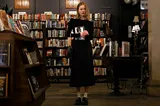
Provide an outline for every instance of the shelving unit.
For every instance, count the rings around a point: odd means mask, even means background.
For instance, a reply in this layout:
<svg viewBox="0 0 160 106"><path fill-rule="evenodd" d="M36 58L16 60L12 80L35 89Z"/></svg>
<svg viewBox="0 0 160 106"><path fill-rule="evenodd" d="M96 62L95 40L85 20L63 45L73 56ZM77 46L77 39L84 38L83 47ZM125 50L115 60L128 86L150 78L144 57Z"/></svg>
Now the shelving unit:
<svg viewBox="0 0 160 106"><path fill-rule="evenodd" d="M8 87L6 91L7 92L7 96L3 97L0 97L0 105L3 106L18 106L16 105L25 106L40 106L43 102L45 99L45 93L46 89L50 86L49 83L45 69L45 64L39 52L39 50L36 41L32 39L17 33L9 31L2 31L4 32L0 32L0 40L6 41L10 41L10 47L11 51L8 53L10 53L10 57L8 58L10 61L10 65L8 66L0 66L0 75L3 73L8 73L8 83L7 85ZM28 56L29 54L31 58L33 64L30 64ZM36 57L36 59L32 57L34 51L34 57ZM23 50L25 49L24 48L28 50L27 52ZM31 78L32 76L32 80ZM36 88L36 92L35 90Z"/></svg>
<svg viewBox="0 0 160 106"><path fill-rule="evenodd" d="M44 23L45 27L42 28L43 33L43 48L42 50L43 54L43 58L45 62L46 66L47 75L49 79L50 80L56 82L64 82L61 80L66 79L67 81L68 82L71 71L70 66L70 57L69 57L67 52L68 48L68 42L66 34L66 28L67 22L72 16L70 17L66 14L63 15L59 14L53 14L49 16L46 15L46 18L43 18L43 14L40 19L35 15L33 19L31 17L30 23L33 23L41 21L43 23ZM110 29L111 21L111 14L107 13L102 13L104 14L98 13L93 13L92 15L92 19L89 21L93 21L94 25L94 29L93 42L93 49L96 45L97 47L97 41L100 41L100 48L102 49L105 43L107 43L107 40L110 36L111 38L111 27ZM104 79L106 72L105 73L106 68L101 64L99 64L95 66L94 67L95 74L96 72L97 68L99 70L105 71L101 73L102 74L95 75L96 79ZM98 60L100 61L102 60L102 56L94 56L94 60ZM35 31L41 31L41 29L36 29L38 28L34 27L30 29L32 32ZM36 39L37 41L41 41L42 39ZM60 20L62 19L63 21Z"/></svg>
<svg viewBox="0 0 160 106"><path fill-rule="evenodd" d="M110 35L111 30L110 26L111 14L107 13L109 14L103 14L103 17L101 13L96 13L92 15L92 17L91 21L92 21L94 26L92 27L94 27L93 40L90 42L92 42L93 52L95 48L98 47L98 48L94 54L93 55L94 74L97 82L102 82L106 81L107 72L107 68L106 67L103 63L102 60L103 60L103 56L100 55L100 53L105 44L107 44L108 49L109 48L108 39L111 38L112 35ZM109 50L107 54L105 54L105 58L107 56L108 58L109 54Z"/></svg>
<svg viewBox="0 0 160 106"><path fill-rule="evenodd" d="M48 74L47 74L50 81L51 83L53 79L54 81L55 82L60 82L60 80L65 79L69 79L70 73L71 72L70 65L70 57L68 55L68 42L66 34L66 29L65 27L61 27L55 26L53 27L45 28L44 33L45 36L44 41L45 41L44 52L45 57L44 59L46 63L46 70Z"/></svg>

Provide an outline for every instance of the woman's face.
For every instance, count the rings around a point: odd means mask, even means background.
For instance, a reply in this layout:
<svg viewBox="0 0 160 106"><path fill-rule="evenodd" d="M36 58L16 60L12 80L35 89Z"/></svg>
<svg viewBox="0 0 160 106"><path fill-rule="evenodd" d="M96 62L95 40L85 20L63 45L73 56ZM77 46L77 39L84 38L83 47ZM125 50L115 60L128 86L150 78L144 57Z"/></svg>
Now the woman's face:
<svg viewBox="0 0 160 106"><path fill-rule="evenodd" d="M86 9L85 5L81 5L78 10L78 12L81 18L82 17L86 17Z"/></svg>

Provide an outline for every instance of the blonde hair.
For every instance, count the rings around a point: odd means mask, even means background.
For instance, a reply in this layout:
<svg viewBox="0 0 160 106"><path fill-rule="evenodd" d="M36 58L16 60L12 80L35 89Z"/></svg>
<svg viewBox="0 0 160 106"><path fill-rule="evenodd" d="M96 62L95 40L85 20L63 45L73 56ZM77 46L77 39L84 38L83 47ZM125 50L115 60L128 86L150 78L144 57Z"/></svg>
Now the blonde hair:
<svg viewBox="0 0 160 106"><path fill-rule="evenodd" d="M76 18L80 19L80 15L78 11L80 6L83 5L85 6L86 10L86 19L89 20L90 18L90 12L88 7L86 3L84 2L80 2L77 6L77 14Z"/></svg>

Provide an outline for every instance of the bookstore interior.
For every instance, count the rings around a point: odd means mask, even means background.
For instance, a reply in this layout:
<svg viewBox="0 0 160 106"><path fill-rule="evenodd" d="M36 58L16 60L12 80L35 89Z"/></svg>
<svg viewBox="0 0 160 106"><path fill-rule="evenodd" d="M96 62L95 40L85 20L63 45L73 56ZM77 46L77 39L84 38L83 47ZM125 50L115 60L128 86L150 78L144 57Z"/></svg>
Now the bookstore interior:
<svg viewBox="0 0 160 106"><path fill-rule="evenodd" d="M12 3L3 0L0 8L0 105L5 106L12 104L12 106L17 106L17 104L21 104L21 106L40 106L45 98L45 91L50 87L50 83L68 83L71 74L70 61L70 46L69 37L66 36L67 24L71 18L76 18L76 5L81 0L56 0L56 4L52 4L52 7L58 6L55 13L52 8L46 10L42 10L41 6L34 0L16 0ZM105 2L106 6L101 8L97 7L94 9L90 8L90 19L93 23L93 39L91 40L93 56L94 73L97 83L107 83L108 88L112 89L114 94L118 94L120 89L124 89L128 78L137 78L141 92L145 88L145 84L149 78L148 63L148 21L147 0L118 0L119 7L108 5L108 0L101 0ZM66 5L65 9L61 4ZM39 2L43 4L42 0ZM87 0L91 2L91 0Z"/></svg>

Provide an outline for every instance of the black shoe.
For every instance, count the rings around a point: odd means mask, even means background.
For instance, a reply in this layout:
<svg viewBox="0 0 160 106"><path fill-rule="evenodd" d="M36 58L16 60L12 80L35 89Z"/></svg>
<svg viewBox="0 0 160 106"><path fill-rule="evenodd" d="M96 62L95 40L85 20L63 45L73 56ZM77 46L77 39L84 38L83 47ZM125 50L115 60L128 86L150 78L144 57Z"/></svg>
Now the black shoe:
<svg viewBox="0 0 160 106"><path fill-rule="evenodd" d="M81 105L81 98L79 96L75 101L75 105Z"/></svg>
<svg viewBox="0 0 160 106"><path fill-rule="evenodd" d="M84 97L82 99L82 105L88 105L88 98Z"/></svg>

